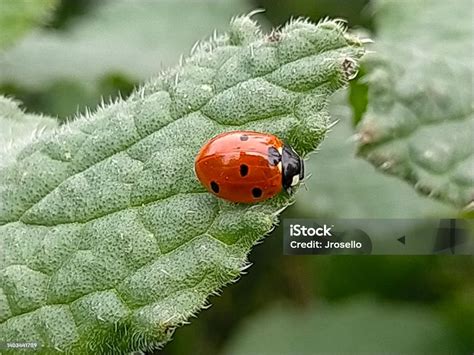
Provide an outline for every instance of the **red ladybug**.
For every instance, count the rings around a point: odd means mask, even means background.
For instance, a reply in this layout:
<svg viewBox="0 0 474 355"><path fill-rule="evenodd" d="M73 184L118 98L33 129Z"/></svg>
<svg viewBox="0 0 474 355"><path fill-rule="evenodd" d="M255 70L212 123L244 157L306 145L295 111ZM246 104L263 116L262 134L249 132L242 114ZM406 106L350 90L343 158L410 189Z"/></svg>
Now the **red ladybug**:
<svg viewBox="0 0 474 355"><path fill-rule="evenodd" d="M234 202L251 203L262 201L275 196L284 188L290 193L293 186L297 185L304 176L304 166L303 161L294 150L274 135L249 131L233 131L217 135L202 147L195 160L195 172L201 183L211 192L217 196Z"/></svg>

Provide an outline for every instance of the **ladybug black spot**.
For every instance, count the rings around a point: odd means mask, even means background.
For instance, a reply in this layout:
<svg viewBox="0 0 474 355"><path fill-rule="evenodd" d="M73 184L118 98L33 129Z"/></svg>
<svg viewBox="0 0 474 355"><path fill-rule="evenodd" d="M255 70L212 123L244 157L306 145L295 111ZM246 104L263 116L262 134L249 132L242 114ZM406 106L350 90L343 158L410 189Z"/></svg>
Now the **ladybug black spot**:
<svg viewBox="0 0 474 355"><path fill-rule="evenodd" d="M246 141L250 138L248 136L244 134L245 135L241 135L240 138L241 141Z"/></svg>
<svg viewBox="0 0 474 355"><path fill-rule="evenodd" d="M211 184L210 184L212 191L216 193L216 194L219 193L219 186L215 181L211 181Z"/></svg>
<svg viewBox="0 0 474 355"><path fill-rule="evenodd" d="M259 188L253 188L252 191L252 195L254 198L258 198L262 196L262 190Z"/></svg>
<svg viewBox="0 0 474 355"><path fill-rule="evenodd" d="M243 177L245 177L247 174L248 176L249 168L247 165L243 164L241 165L240 166L240 175Z"/></svg>

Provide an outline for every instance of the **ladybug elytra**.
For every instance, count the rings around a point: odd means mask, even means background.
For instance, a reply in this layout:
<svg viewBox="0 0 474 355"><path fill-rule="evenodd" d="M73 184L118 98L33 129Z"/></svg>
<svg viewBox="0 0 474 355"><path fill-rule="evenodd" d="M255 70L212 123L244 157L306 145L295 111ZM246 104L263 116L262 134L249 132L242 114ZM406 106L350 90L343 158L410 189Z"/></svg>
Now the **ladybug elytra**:
<svg viewBox="0 0 474 355"><path fill-rule="evenodd" d="M274 135L250 131L233 131L220 134L211 139L202 147L195 160L195 172L201 183L212 193L221 198L235 202L248 203L260 202L274 196L284 189L290 192L292 187L298 184L304 177L304 165L303 161L294 150Z"/></svg>

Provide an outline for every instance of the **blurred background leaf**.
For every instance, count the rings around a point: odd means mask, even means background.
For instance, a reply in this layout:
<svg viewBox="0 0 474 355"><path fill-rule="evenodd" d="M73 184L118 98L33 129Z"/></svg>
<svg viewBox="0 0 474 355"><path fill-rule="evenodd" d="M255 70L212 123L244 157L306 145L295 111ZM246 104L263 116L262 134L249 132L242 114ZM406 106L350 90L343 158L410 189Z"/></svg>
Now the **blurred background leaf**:
<svg viewBox="0 0 474 355"><path fill-rule="evenodd" d="M396 354L447 354L457 350L447 325L431 311L419 306L396 306L378 303L370 299L356 300L336 306L322 305L312 305L303 310L284 304L266 309L242 324L233 337L223 353L229 355L264 354L323 354L328 353L351 354L377 354L390 352Z"/></svg>
<svg viewBox="0 0 474 355"><path fill-rule="evenodd" d="M317 153L310 156L306 163L307 171L310 176L306 181L307 191L301 190L298 196L297 201L289 213L292 217L325 217L336 216L340 218L416 218L449 216L457 214L454 209L437 202L416 194L408 184L393 177L381 174L367 162L355 156L356 148L353 130L351 126L351 111L344 93L339 93L337 97L333 97L331 107L331 115L333 119L339 121L322 145Z"/></svg>
<svg viewBox="0 0 474 355"><path fill-rule="evenodd" d="M31 29L39 24L45 23L51 16L53 11L57 5L59 0L0 0L0 50L4 49L25 34Z"/></svg>
<svg viewBox="0 0 474 355"><path fill-rule="evenodd" d="M473 4L471 0L457 0L455 7L451 2L434 0L374 0L373 4L374 18L377 44L397 46L390 52L386 52L396 56L402 47L418 47L420 54L424 52L426 59L431 55L438 55L450 60L468 61L472 59L473 41L472 33L473 29L471 12Z"/></svg>
<svg viewBox="0 0 474 355"><path fill-rule="evenodd" d="M474 209L474 147L473 74L472 57L474 40L472 17L465 15L472 12L472 0L459 0L455 6L447 2L432 0L397 1L391 0L377 0L376 5L376 28L378 32L375 48L377 54L367 57L365 67L367 74L365 78L368 88L368 105L358 125L358 152L380 170L410 182L418 192L451 204L459 208ZM361 90L364 86L353 86L353 90Z"/></svg>

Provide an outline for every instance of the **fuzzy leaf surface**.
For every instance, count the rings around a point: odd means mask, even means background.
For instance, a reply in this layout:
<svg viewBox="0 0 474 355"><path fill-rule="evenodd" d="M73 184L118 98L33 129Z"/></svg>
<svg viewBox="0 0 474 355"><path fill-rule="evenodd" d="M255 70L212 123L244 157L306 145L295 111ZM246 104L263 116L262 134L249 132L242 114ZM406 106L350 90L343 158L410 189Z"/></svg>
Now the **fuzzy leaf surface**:
<svg viewBox="0 0 474 355"><path fill-rule="evenodd" d="M206 192L193 174L194 158L201 146L216 134L230 130L247 129L272 133L282 138L303 156L316 149L328 129L327 100L332 93L346 84L364 50L359 40L347 34L337 21L324 21L317 25L303 21L293 21L271 36L261 34L257 25L248 16L233 20L228 33L200 46L180 65L151 80L125 100L120 100L76 120L26 147L0 174L0 342L40 340L43 353L66 351L78 353L122 352L157 348L169 340L174 330L205 306L208 297L239 276L251 247L272 229L278 215L293 199L284 193L261 204L243 205L223 201Z"/></svg>

